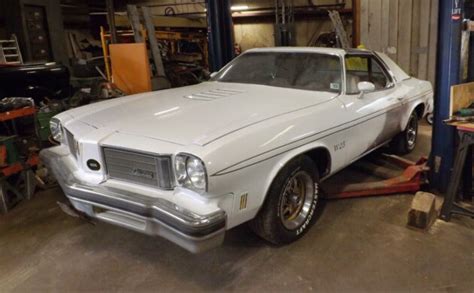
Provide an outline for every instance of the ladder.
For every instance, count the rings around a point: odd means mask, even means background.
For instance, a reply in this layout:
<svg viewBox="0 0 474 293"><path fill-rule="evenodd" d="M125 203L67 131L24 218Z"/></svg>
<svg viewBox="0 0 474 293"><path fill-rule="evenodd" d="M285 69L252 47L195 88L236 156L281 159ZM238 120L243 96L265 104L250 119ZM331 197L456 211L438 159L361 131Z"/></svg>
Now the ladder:
<svg viewBox="0 0 474 293"><path fill-rule="evenodd" d="M23 64L23 60L19 46L17 38L13 33L10 40L0 40L0 64L7 64L12 65Z"/></svg>
<svg viewBox="0 0 474 293"><path fill-rule="evenodd" d="M148 44L152 61L154 66L152 81L152 86L153 90L171 88L170 83L167 77L161 56L161 54L155 32L155 26L153 22L151 11L145 6L140 6L140 11L136 5L127 5L127 12L132 29L134 33L134 38L136 43L140 43L148 41ZM144 32L146 32L147 36L143 36Z"/></svg>
<svg viewBox="0 0 474 293"><path fill-rule="evenodd" d="M343 49L348 49L351 47L350 44L349 39L343 25L340 15L338 11L334 10L335 11L328 11L329 16L334 26L336 32L337 38L340 44Z"/></svg>

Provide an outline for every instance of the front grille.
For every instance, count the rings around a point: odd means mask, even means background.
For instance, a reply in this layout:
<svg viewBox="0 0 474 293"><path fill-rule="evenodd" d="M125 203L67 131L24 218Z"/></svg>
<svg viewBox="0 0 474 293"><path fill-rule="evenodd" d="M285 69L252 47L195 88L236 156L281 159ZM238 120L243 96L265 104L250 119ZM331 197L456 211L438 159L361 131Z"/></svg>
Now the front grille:
<svg viewBox="0 0 474 293"><path fill-rule="evenodd" d="M66 138L68 146L70 151L76 158L77 160L78 147L77 142L74 137L73 134L66 129L64 127L64 130L66 134Z"/></svg>
<svg viewBox="0 0 474 293"><path fill-rule="evenodd" d="M170 189L172 186L171 182L172 166L170 156L158 156L131 151L114 149L112 148L104 148L103 151L108 178L122 180L143 185L158 187L165 189Z"/></svg>

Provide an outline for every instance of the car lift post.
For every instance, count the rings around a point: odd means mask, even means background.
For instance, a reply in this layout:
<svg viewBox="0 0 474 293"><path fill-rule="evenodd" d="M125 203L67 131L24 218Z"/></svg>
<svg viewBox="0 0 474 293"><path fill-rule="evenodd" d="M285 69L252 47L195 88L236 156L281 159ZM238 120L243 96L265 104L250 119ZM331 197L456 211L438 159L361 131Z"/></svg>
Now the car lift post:
<svg viewBox="0 0 474 293"><path fill-rule="evenodd" d="M208 28L210 71L214 72L219 70L226 64L234 58L233 26L230 0L207 0L207 12Z"/></svg>
<svg viewBox="0 0 474 293"><path fill-rule="evenodd" d="M437 70L434 109L434 120L433 129L432 150L430 160L430 181L433 187L442 192L446 191L450 176L453 164L454 144L454 128L444 124L443 121L449 118L450 105L450 89L452 85L458 84L460 80L461 36L463 16L464 1L460 0L440 0L439 17L438 47L437 58Z"/></svg>

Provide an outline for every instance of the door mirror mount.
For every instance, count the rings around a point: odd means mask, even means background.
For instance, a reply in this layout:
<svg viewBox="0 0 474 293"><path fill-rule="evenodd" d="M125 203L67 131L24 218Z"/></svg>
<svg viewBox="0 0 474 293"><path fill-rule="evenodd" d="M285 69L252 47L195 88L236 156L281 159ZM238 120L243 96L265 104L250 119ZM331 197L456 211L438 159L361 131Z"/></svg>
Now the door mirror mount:
<svg viewBox="0 0 474 293"><path fill-rule="evenodd" d="M369 93L375 91L375 86L373 83L365 81L361 82L360 81L357 85L357 87L360 93L359 98L361 98L367 93Z"/></svg>

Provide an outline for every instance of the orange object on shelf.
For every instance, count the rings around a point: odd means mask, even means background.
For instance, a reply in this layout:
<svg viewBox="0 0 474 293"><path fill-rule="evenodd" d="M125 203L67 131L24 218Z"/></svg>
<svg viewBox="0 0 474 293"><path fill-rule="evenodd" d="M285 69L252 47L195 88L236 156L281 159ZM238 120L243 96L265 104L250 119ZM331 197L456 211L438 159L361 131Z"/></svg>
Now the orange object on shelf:
<svg viewBox="0 0 474 293"><path fill-rule="evenodd" d="M109 46L110 54L110 59L112 66L112 78L115 85L122 91L128 94L134 94L152 91L151 76L151 72L147 48L145 43L131 43L129 44L112 44Z"/></svg>
<svg viewBox="0 0 474 293"><path fill-rule="evenodd" d="M33 115L36 113L36 109L33 107L24 107L26 108L17 109L0 113L0 121L6 121L11 120L22 117L27 116Z"/></svg>
<svg viewBox="0 0 474 293"><path fill-rule="evenodd" d="M32 153L29 157L26 162L22 164L22 163L18 162L10 165L6 167L0 169L0 174L6 177L16 174L22 171L26 168L37 166L39 163L39 157L36 153Z"/></svg>
<svg viewBox="0 0 474 293"><path fill-rule="evenodd" d="M5 145L1 145L0 148L0 166L5 166L7 161L7 149Z"/></svg>

